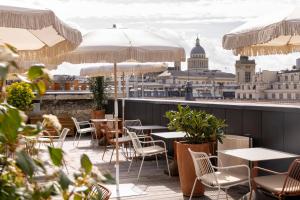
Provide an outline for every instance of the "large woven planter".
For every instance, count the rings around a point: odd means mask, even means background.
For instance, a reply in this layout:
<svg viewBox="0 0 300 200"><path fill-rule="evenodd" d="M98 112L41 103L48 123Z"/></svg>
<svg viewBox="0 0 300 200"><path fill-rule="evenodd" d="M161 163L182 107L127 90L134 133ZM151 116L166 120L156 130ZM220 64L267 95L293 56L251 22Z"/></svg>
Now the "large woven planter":
<svg viewBox="0 0 300 200"><path fill-rule="evenodd" d="M180 142L176 142L176 148L178 167L181 189L184 196L190 196L192 189L194 181L196 177L193 161L188 149L189 148L194 151L199 152L203 152L210 153L210 145L209 143L199 144L189 144ZM193 194L194 198L195 197L204 195L204 187L198 180Z"/></svg>

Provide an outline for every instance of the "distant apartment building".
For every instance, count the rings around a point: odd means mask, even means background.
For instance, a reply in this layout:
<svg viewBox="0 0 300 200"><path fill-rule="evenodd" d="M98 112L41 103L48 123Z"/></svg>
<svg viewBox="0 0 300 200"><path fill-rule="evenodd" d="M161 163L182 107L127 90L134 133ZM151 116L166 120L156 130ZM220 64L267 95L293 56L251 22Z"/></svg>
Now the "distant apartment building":
<svg viewBox="0 0 300 200"><path fill-rule="evenodd" d="M255 72L255 62L244 57L239 60L243 60L243 66L241 68L240 61L236 61L236 71L241 76L237 76L239 87L236 91L235 95L237 99L248 99L263 100L261 99L270 100L300 100L300 59L297 59L296 66L294 66L292 70L274 71L269 71L265 70L261 72L255 73L253 76L253 69ZM250 73L250 79L248 74L246 73Z"/></svg>

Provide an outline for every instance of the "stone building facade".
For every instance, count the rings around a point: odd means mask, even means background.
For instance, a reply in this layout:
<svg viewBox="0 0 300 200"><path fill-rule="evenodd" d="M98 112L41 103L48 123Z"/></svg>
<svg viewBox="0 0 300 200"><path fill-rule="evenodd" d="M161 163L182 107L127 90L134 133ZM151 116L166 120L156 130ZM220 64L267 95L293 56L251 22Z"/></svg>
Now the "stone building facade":
<svg viewBox="0 0 300 200"><path fill-rule="evenodd" d="M250 81L245 81L246 77L240 77L238 80L239 88L236 92L236 98L239 99L272 100L300 100L300 60L297 58L297 65L291 70L273 71L269 71L265 70L257 73L250 77ZM236 65L236 69L239 69L240 74L244 74L247 72L242 70L247 68L242 68L238 65ZM250 73L253 74L252 67L251 67ZM254 70L255 72L255 65Z"/></svg>

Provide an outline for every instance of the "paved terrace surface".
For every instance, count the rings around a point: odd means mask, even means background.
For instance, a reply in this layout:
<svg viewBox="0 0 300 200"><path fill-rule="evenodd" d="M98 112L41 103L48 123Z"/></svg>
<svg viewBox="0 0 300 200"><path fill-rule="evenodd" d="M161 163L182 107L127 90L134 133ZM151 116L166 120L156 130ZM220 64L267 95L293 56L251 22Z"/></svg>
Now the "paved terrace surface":
<svg viewBox="0 0 300 200"><path fill-rule="evenodd" d="M125 200L153 200L157 199L172 200L185 200L189 197L183 197L180 187L179 177L170 177L163 173L166 166L165 160L161 158L159 161L159 168L156 167L155 161L145 161L144 164L139 182L136 181L137 175L141 160L134 162L130 173L127 172L129 161L126 161L123 156L119 156L121 160L120 165L120 184L134 184L145 193L139 196L135 196L116 198L110 198L114 200L120 199ZM64 144L63 151L64 149L66 155L65 157L69 172L71 176L75 170L79 168L80 164L80 156L84 153L89 156L94 166L98 167L101 171L109 171L114 177L115 175L114 161L110 165L109 161L112 150L110 149L105 155L104 160L101 159L103 151L103 147L92 147L90 144L90 137L83 138L79 143L77 148L73 146L73 138L69 137ZM242 186L230 188L228 198L230 200L235 200L239 199L248 192L248 187ZM193 198L193 200L205 200L216 199L217 191L207 188L204 197ZM223 191L220 196L220 200L226 199L226 195ZM44 155L42 159L47 159Z"/></svg>

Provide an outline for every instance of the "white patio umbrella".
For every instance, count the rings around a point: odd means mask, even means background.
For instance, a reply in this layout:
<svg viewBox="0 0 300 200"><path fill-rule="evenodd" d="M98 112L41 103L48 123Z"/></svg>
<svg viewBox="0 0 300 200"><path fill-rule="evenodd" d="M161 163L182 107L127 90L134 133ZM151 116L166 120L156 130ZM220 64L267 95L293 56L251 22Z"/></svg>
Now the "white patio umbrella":
<svg viewBox="0 0 300 200"><path fill-rule="evenodd" d="M138 75L142 75L142 78L144 74L149 73L161 72L165 71L168 67L166 63L142 63L130 62L127 62L123 63L119 63L118 66L117 76L133 75L137 76ZM113 72L114 66L111 64L103 64L105 65L94 66L80 69L80 75L83 76L95 77L102 76L109 76L109 77L113 76ZM125 104L124 100L125 96L124 88L123 86L122 114L122 120L124 125L124 116ZM142 92L143 90L143 77L142 79Z"/></svg>
<svg viewBox="0 0 300 200"><path fill-rule="evenodd" d="M77 63L104 63L102 62L114 63L113 71L114 75L114 102L115 116L118 116L117 91L117 63L132 60L139 62L172 62L176 61L178 62L185 61L185 51L181 46L167 39L152 33L148 31L135 29L120 29L115 26L113 28L94 31L87 34L83 37L83 42L73 51L66 54L62 55L57 58L57 63L60 63L64 61L76 64ZM119 188L119 164L118 141L116 139L116 188L118 194Z"/></svg>
<svg viewBox="0 0 300 200"><path fill-rule="evenodd" d="M248 22L240 26L233 30L229 33L223 36L223 48L229 50L233 50L235 55L239 55L253 56L260 55L281 54L285 54L300 51L300 15L299 8L289 11L278 12L274 14L270 14L266 16L262 16L258 18Z"/></svg>
<svg viewBox="0 0 300 200"><path fill-rule="evenodd" d="M16 7L4 6L0 6L0 41L7 43L15 47L19 50L20 60L22 62L32 61L37 62L47 62L47 59L74 49L81 43L82 39L81 33L77 30L67 25L63 22L50 10L36 9Z"/></svg>

